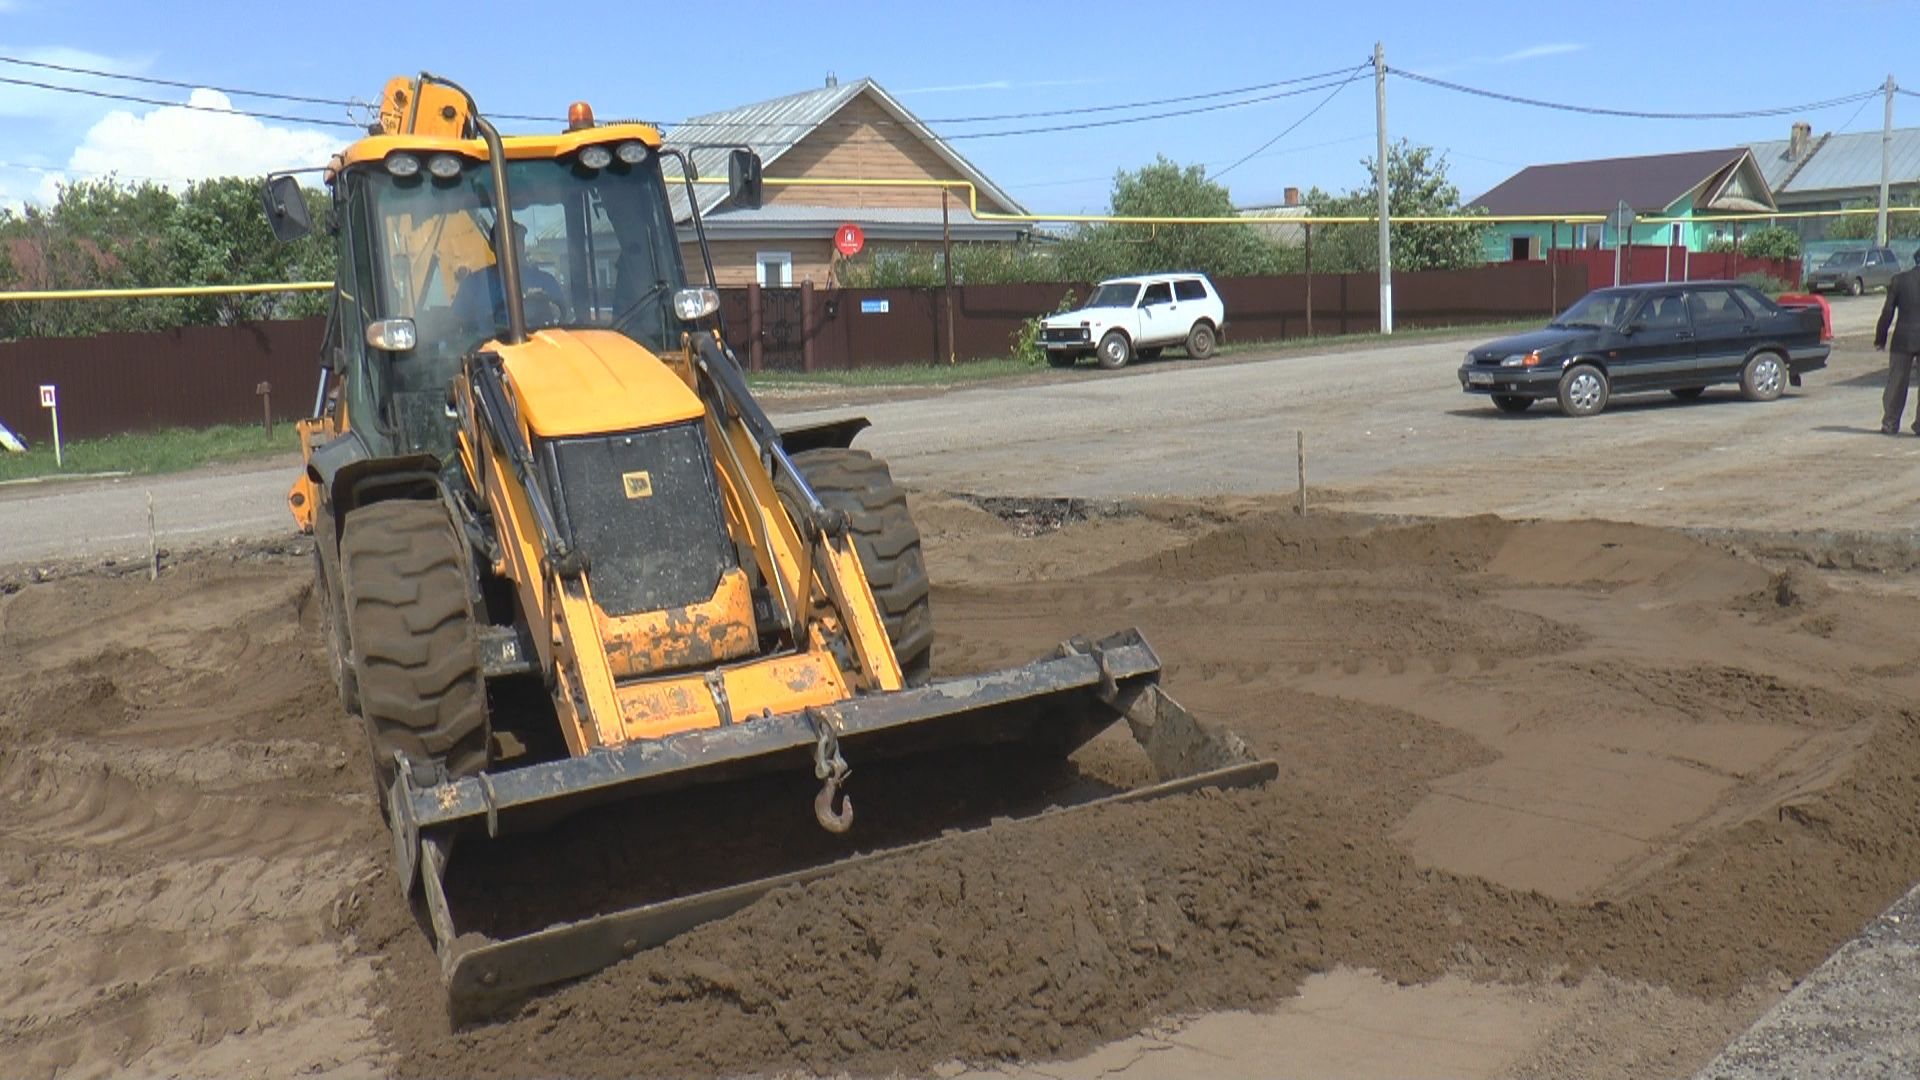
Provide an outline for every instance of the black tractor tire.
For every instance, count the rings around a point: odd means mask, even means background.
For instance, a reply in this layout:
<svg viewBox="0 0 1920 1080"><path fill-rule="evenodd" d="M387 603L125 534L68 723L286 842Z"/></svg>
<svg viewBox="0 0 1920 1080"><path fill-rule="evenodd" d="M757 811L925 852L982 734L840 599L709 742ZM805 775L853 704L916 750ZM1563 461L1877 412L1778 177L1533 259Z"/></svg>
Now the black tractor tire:
<svg viewBox="0 0 1920 1080"><path fill-rule="evenodd" d="M1163 347L1157 346L1152 347L1144 347L1138 350L1136 355L1141 359L1146 360L1156 360L1162 355Z"/></svg>
<svg viewBox="0 0 1920 1080"><path fill-rule="evenodd" d="M1063 350L1050 350L1044 350L1047 362L1052 368L1070 368L1076 365L1080 355L1074 352Z"/></svg>
<svg viewBox="0 0 1920 1080"><path fill-rule="evenodd" d="M1535 399L1523 396L1513 395L1492 395L1492 402L1499 411L1510 414L1517 414L1525 412L1534 404Z"/></svg>
<svg viewBox="0 0 1920 1080"><path fill-rule="evenodd" d="M343 710L350 716L358 715L360 709L357 676L352 660L352 647L345 611L344 597L338 573L328 575L319 544L327 541L317 539L314 555L315 594L320 600L321 631L326 636L329 670L337 689Z"/></svg>
<svg viewBox="0 0 1920 1080"><path fill-rule="evenodd" d="M1101 340L1096 351L1098 363L1101 368L1111 370L1125 367L1131 360L1133 356L1132 344L1123 332L1115 330L1107 333Z"/></svg>
<svg viewBox="0 0 1920 1080"><path fill-rule="evenodd" d="M1217 343L1217 332L1209 322L1201 321L1194 324L1187 337L1185 346L1188 356L1193 359L1207 359L1214 353Z"/></svg>
<svg viewBox="0 0 1920 1080"><path fill-rule="evenodd" d="M1605 373L1594 364L1582 363L1575 365L1564 374L1559 384L1558 399L1563 413L1570 417L1587 417L1599 414L1606 408L1610 395L1610 383Z"/></svg>
<svg viewBox="0 0 1920 1080"><path fill-rule="evenodd" d="M440 501L402 499L376 503L351 511L346 518L340 557L352 655L382 809L394 776L396 752L404 757L418 782L465 778L483 772L489 764L490 726L482 662L476 634L466 541Z"/></svg>
<svg viewBox="0 0 1920 1080"><path fill-rule="evenodd" d="M824 448L792 454L794 464L824 506L847 513L855 548L883 619L907 686L919 686L931 681L934 626L930 601L930 583L923 558L920 532L912 518L906 496L894 481L886 462L863 450ZM798 495L784 476L780 479L790 505L798 505Z"/></svg>
<svg viewBox="0 0 1920 1080"><path fill-rule="evenodd" d="M1702 386L1676 388L1669 391L1674 398L1683 401L1691 401L1699 399L1705 393L1706 387Z"/></svg>
<svg viewBox="0 0 1920 1080"><path fill-rule="evenodd" d="M1788 367L1784 357L1774 351L1762 351L1751 357L1742 370L1740 380L1741 393L1746 400L1757 402L1771 402L1781 397L1789 380Z"/></svg>

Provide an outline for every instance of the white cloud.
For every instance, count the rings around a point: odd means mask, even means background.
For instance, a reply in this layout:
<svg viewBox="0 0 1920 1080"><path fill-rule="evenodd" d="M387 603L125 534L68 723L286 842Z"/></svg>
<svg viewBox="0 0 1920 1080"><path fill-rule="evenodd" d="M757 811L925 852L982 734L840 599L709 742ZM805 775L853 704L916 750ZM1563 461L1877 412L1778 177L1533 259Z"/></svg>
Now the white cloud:
<svg viewBox="0 0 1920 1080"><path fill-rule="evenodd" d="M1567 43L1548 43L1526 47L1500 56L1493 62L1500 63L1509 63L1572 53L1582 51L1587 47L1583 44Z"/></svg>
<svg viewBox="0 0 1920 1080"><path fill-rule="evenodd" d="M121 109L109 113L93 125L68 160L67 171L80 177L114 173L124 177L144 177L175 186L185 182L231 175L252 176L279 169L319 166L346 143L346 138L315 129L279 126L233 112L229 97L215 90L195 89L189 96L189 104L199 108L159 107L138 115Z"/></svg>
<svg viewBox="0 0 1920 1080"><path fill-rule="evenodd" d="M1477 55L1434 66L1416 66L1415 70L1425 74L1438 77L1489 66L1509 64L1580 52L1587 48L1586 44L1570 43L1542 43L1514 50L1497 56Z"/></svg>

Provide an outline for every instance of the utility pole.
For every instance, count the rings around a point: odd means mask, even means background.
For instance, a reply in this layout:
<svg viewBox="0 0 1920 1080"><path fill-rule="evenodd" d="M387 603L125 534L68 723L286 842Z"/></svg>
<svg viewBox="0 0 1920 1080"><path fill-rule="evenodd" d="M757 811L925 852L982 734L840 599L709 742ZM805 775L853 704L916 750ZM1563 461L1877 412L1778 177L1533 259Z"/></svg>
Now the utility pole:
<svg viewBox="0 0 1920 1080"><path fill-rule="evenodd" d="M1393 327L1388 182L1388 146L1386 122L1386 69L1383 44L1377 41L1373 57L1376 88L1377 136L1376 181L1378 201L1378 245L1380 328L1381 334L1391 334Z"/></svg>
<svg viewBox="0 0 1920 1080"><path fill-rule="evenodd" d="M1878 206L1876 221L1876 246L1885 247L1889 238L1888 219L1890 169L1890 154L1894 115L1894 99L1896 84L1893 75L1889 74L1884 85L1885 103L1882 145L1882 154Z"/></svg>

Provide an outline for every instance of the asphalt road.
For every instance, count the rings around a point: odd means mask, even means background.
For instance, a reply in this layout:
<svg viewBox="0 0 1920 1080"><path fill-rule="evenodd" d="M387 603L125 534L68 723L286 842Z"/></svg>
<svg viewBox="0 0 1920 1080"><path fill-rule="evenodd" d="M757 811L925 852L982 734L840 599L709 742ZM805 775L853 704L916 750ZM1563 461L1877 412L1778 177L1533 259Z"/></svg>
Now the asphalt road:
<svg viewBox="0 0 1920 1080"><path fill-rule="evenodd" d="M1515 418L1459 391L1454 372L1469 341L1428 342L1199 366L1166 359L1114 374L1083 366L1057 379L1015 386L988 386L846 408L800 411L770 402L782 423L862 413L875 423L858 444L888 457L900 479L917 487L977 493L1112 498L1132 496L1291 493L1296 487L1295 432L1306 433L1310 495L1354 509L1436 515L1491 513L1523 517L1600 517L1672 525L1911 532L1920 480L1920 438L1877 435L1885 357L1867 347L1879 297L1835 301L1836 332L1842 339L1829 367L1776 403L1746 404L1728 387L1690 404L1658 396L1620 399L1599 417L1575 421L1544 405ZM145 552L149 491L161 546L279 535L291 529L284 501L296 465L282 461L151 478L0 488L0 564Z"/></svg>

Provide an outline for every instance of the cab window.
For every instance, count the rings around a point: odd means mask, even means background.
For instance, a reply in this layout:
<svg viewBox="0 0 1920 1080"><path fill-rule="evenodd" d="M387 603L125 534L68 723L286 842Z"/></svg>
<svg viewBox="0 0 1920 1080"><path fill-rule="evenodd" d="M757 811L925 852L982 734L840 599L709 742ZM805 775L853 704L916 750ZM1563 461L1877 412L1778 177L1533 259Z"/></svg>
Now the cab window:
<svg viewBox="0 0 1920 1080"><path fill-rule="evenodd" d="M1193 279L1183 279L1175 282L1174 289L1176 297L1181 300L1204 300L1207 296L1205 287L1200 281Z"/></svg>
<svg viewBox="0 0 1920 1080"><path fill-rule="evenodd" d="M1148 285L1143 293L1139 306L1144 307L1171 303L1172 299L1171 287L1168 283L1163 282Z"/></svg>

